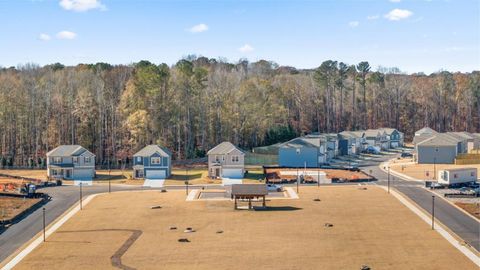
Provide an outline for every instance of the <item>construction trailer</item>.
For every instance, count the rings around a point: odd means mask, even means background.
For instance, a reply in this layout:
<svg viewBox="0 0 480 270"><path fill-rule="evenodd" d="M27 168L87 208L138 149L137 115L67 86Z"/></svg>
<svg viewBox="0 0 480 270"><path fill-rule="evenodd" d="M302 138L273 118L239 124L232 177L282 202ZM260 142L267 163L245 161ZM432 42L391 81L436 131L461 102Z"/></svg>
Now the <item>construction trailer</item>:
<svg viewBox="0 0 480 270"><path fill-rule="evenodd" d="M459 168L457 169L451 169L439 170L438 173L438 183L444 185L450 186L451 185L456 185L469 183L477 181L477 169L475 168Z"/></svg>

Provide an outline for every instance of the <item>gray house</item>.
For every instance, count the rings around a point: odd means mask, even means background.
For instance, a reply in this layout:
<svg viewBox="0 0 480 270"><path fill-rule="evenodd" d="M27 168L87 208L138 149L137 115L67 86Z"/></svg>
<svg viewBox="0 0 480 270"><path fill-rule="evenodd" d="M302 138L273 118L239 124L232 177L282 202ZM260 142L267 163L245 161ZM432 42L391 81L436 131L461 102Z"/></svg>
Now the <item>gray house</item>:
<svg viewBox="0 0 480 270"><path fill-rule="evenodd" d="M378 129L381 131L383 130L386 134L389 146L389 148L393 148L402 147L404 143L404 134L396 129L392 128L382 128Z"/></svg>
<svg viewBox="0 0 480 270"><path fill-rule="evenodd" d="M278 160L279 166L286 167L318 167L322 164L326 162L326 143L323 137L319 136L313 137L302 137L296 138L284 143L279 146Z"/></svg>
<svg viewBox="0 0 480 270"><path fill-rule="evenodd" d="M351 155L360 154L360 152L364 150L367 145L366 141L364 137L365 133L364 131L343 131L339 133L339 155Z"/></svg>
<svg viewBox="0 0 480 270"><path fill-rule="evenodd" d="M171 158L172 154L167 148L156 145L148 145L135 154L133 156L133 176L138 179L142 178L149 179L163 179L168 178L171 174Z"/></svg>
<svg viewBox="0 0 480 270"><path fill-rule="evenodd" d="M389 141L387 137L387 133L383 130L375 129L369 129L364 132L365 141L367 142L369 146L374 146L384 150L390 148L389 143Z"/></svg>
<svg viewBox="0 0 480 270"><path fill-rule="evenodd" d="M222 142L207 152L208 158L208 173L209 177L214 178L223 178L242 179L245 171L244 162L245 153L233 144L229 142Z"/></svg>
<svg viewBox="0 0 480 270"><path fill-rule="evenodd" d="M444 133L439 133L421 142L417 142L415 146L416 158L417 163L422 164L434 164L432 163L450 164L454 163L456 157L460 150L462 146L462 142L461 140Z"/></svg>
<svg viewBox="0 0 480 270"><path fill-rule="evenodd" d="M92 180L95 176L95 155L83 147L78 145L61 145L47 153L47 174L49 178L54 178L70 180Z"/></svg>

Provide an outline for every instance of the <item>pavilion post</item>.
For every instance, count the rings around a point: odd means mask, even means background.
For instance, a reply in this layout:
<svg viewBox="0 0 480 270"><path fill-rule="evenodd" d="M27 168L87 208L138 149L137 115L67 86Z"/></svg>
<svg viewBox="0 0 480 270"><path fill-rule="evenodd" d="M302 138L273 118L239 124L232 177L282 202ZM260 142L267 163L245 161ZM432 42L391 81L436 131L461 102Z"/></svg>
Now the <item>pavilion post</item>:
<svg viewBox="0 0 480 270"><path fill-rule="evenodd" d="M266 207L266 203L265 194L263 197L263 207L265 208Z"/></svg>

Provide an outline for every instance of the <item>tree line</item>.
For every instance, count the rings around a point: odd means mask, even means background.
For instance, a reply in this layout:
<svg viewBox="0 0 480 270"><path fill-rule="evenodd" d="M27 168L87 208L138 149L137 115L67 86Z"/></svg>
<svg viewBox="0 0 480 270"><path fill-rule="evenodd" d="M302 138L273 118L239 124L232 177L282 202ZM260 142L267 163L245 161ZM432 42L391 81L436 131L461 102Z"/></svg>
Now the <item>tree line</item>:
<svg viewBox="0 0 480 270"><path fill-rule="evenodd" d="M110 164L115 165L124 160L147 144L161 144L172 150L175 160L203 157L210 148L226 139L245 149L282 142L300 135L313 132L334 132L383 127L392 127L404 132L408 140L413 136L414 131L424 126L429 126L439 131L459 131L480 132L480 72L462 73L439 72L428 75L403 73L397 68L379 68L374 72L367 61L354 65L328 60L315 69L301 70L263 60L252 62L245 60L233 63L218 59L190 56L172 66L144 61L130 65L112 65L105 63L65 66L59 63L43 66L28 64L16 68L0 68L0 165L34 166L42 163L46 153L60 144L80 144L94 153L100 165Z"/></svg>

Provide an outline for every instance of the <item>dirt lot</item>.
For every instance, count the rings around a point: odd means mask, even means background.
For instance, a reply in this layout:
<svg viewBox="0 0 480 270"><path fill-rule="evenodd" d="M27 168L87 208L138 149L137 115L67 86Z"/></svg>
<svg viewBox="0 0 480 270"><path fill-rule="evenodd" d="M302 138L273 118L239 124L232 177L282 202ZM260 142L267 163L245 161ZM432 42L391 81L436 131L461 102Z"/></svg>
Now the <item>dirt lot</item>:
<svg viewBox="0 0 480 270"><path fill-rule="evenodd" d="M365 264L374 269L478 269L475 265L397 200L378 187L369 186L365 191L357 186L339 187L301 187L299 200L277 200L267 201L268 211L235 211L231 201L207 201L185 202L184 191L111 193L96 198L29 255L18 265L17 269L111 269L120 262L125 266L141 269L359 269ZM183 233L186 227L191 227L197 232ZM179 242L179 238L187 238L190 242L185 243ZM150 209L154 205L160 205L162 209ZM171 231L171 225L179 228ZM318 197L322 201L313 201ZM329 228L326 223L334 225Z"/></svg>
<svg viewBox="0 0 480 270"><path fill-rule="evenodd" d="M0 220L4 220L13 218L14 217L30 207L34 204L41 200L42 199L27 199L12 197L6 197L0 196Z"/></svg>
<svg viewBox="0 0 480 270"><path fill-rule="evenodd" d="M466 211L474 216L478 219L480 220L480 203L469 203L455 202L455 204Z"/></svg>
<svg viewBox="0 0 480 270"><path fill-rule="evenodd" d="M434 164L419 164L405 163L411 160L401 161L403 160L398 160L394 163L391 163L391 169L398 172L420 180L434 180ZM445 169L466 168L476 168L480 173L480 164L468 165L441 164L436 164L436 171ZM426 175L428 171L428 176Z"/></svg>
<svg viewBox="0 0 480 270"><path fill-rule="evenodd" d="M371 179L371 177L362 172L358 172L346 170L322 169L318 170L325 172L327 177L331 179L333 178L344 179L347 181L354 181L360 179ZM295 180L297 176L287 175L281 175L281 171L297 171L297 169L275 168L265 169L269 179L280 179ZM309 167L308 171L316 171L316 169L310 169ZM300 173L304 170L300 168L299 173Z"/></svg>

